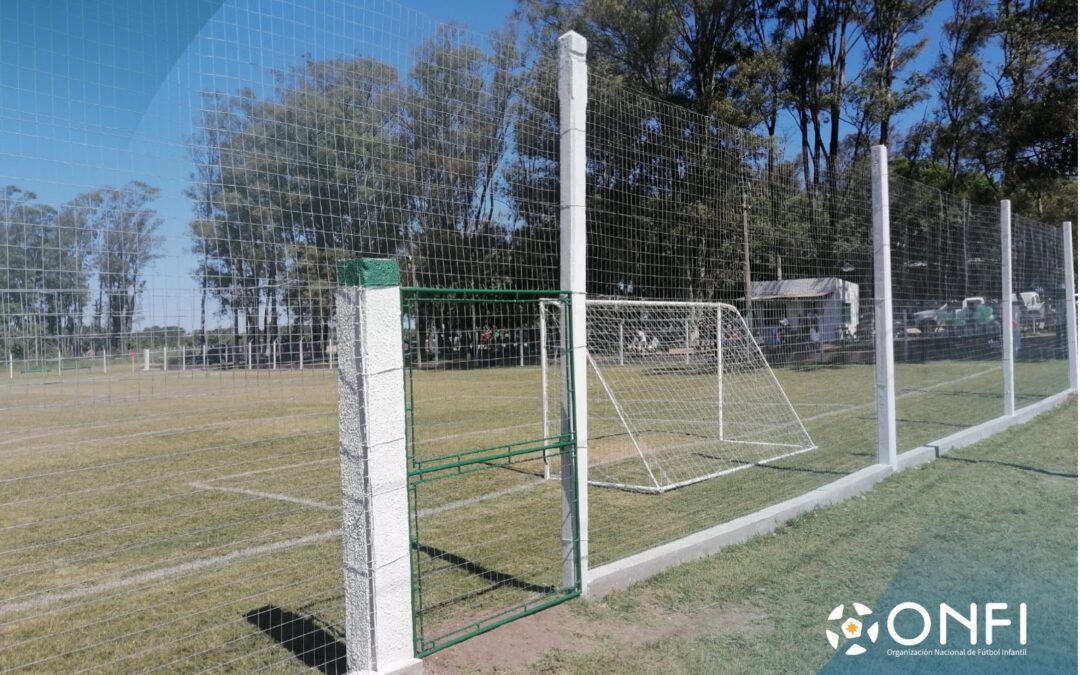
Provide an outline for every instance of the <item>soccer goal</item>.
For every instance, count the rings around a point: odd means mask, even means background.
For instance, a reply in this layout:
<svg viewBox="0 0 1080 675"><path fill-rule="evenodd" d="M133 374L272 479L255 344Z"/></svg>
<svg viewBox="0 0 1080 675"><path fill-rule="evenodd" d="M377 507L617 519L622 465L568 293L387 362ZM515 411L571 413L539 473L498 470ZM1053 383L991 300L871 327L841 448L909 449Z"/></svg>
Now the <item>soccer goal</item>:
<svg viewBox="0 0 1080 675"><path fill-rule="evenodd" d="M588 299L586 313L589 380L587 385L589 413L589 481L592 485L652 493L660 493L801 453L816 447L736 308L722 303Z"/></svg>

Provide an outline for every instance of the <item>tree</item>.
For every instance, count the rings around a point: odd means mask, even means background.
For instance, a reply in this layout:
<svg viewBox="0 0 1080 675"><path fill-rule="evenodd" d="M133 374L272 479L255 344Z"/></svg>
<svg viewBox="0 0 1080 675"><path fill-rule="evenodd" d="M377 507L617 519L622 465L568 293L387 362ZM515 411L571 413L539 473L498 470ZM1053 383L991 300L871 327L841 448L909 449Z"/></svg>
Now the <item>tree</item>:
<svg viewBox="0 0 1080 675"><path fill-rule="evenodd" d="M917 71L907 75L899 92L894 89L896 79L923 49L927 41L925 36L905 45L905 39L919 34L923 28L923 21L939 0L862 0L859 10L863 41L865 45L865 67L861 77L868 82L865 98L868 118L878 124L877 144L889 145L891 118L926 97L924 88L927 83L926 74Z"/></svg>
<svg viewBox="0 0 1080 675"><path fill-rule="evenodd" d="M1005 193L1034 192L1036 206L1039 194L1059 176L1076 176L1077 148L1077 33L1075 4L1057 0L1042 2L1034 0L1000 0L993 29L1002 54L1002 62L994 77L993 91L986 103L987 124L981 142L981 162L985 171L999 180Z"/></svg>
<svg viewBox="0 0 1080 675"><path fill-rule="evenodd" d="M955 192L959 189L958 181L968 162L972 161L977 151L975 145L979 136L983 107L982 84L982 62L978 55L990 35L991 23L985 0L952 0L953 16L944 26L944 34L937 61L929 74L937 92L938 104L933 123L929 130L932 145L931 157L945 166L949 177L943 189Z"/></svg>
<svg viewBox="0 0 1080 675"><path fill-rule="evenodd" d="M69 205L88 229L96 231L99 239L92 256L98 283L97 315L100 321L100 330L108 336L107 347L114 351L127 349L134 323L137 303L145 288L147 268L159 257L163 239L157 233L162 221L150 205L158 196L159 190L140 181L132 181L119 188L105 187L80 195Z"/></svg>

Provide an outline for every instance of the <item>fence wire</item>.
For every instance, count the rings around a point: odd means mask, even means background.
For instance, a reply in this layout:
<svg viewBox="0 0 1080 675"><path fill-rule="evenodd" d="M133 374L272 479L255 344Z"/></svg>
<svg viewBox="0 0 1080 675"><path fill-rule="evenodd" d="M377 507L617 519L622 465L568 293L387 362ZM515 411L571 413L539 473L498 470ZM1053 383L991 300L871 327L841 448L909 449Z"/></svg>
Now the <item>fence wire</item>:
<svg viewBox="0 0 1080 675"><path fill-rule="evenodd" d="M0 429L0 671L81 672L344 669L341 527L335 388L336 332L331 301L339 259L394 256L405 286L523 290L558 288L559 128L555 56L520 49L515 25L486 36L436 21L388 0L197 0L175 15L150 2L125 14L107 6L37 6L3 12L4 93L0 101ZM587 124L588 293L593 298L728 303L741 311L746 327L816 449L658 494L594 488L589 494L591 563L603 564L808 491L876 461L870 173L865 162L815 155L789 159L775 142L593 76ZM998 210L896 177L891 180L898 429L903 450L999 415L1002 408L1000 245ZM556 389L532 382L559 369L539 355L539 343L558 344L557 325L496 313L486 347L484 325L449 331L443 314L405 329L418 374L434 384L426 404L434 444L495 435L507 425L497 406L511 406L546 438L542 407L560 405ZM1023 405L1066 388L1061 232L1018 217L1013 225L1017 404ZM480 497L524 482L530 490L477 503L514 503L519 538L531 534L523 495L546 495L557 487L537 458L496 472L490 486L454 488ZM445 511L432 512L450 545L508 565L494 535L479 543ZM634 391L641 401L679 389L678 374L642 372ZM542 568L511 569L509 578L545 587L556 583L550 558ZM421 495L419 509L439 509L448 501L437 491Z"/></svg>
<svg viewBox="0 0 1080 675"><path fill-rule="evenodd" d="M890 217L893 251L893 273L898 449L910 449L1001 415L1003 408L1000 211L998 205L982 205L904 178L890 177Z"/></svg>
<svg viewBox="0 0 1080 675"><path fill-rule="evenodd" d="M23 4L3 11L4 94L0 101L0 307L0 485L0 671L294 670L303 665L344 673L341 525L334 373L337 353L331 301L338 259L396 256L405 284L450 287L554 288L557 280L557 135L554 53L538 61L519 50L514 26L483 36L383 0L200 2L170 14L160 3L117 9Z"/></svg>
<svg viewBox="0 0 1080 675"><path fill-rule="evenodd" d="M1065 275L1073 272L1065 268L1062 231L1060 227L1052 227L1023 216L1014 216L1012 224L1012 280L1014 299L1014 390L1017 409L1068 388L1066 302Z"/></svg>
<svg viewBox="0 0 1080 675"><path fill-rule="evenodd" d="M603 489L590 490L590 557L593 564L609 562L799 494L874 462L875 425L872 328L873 278L869 168L865 163L812 166L809 184L800 162L785 159L774 141L627 89L606 78L591 78L587 128L588 290L590 297L731 303L742 312L755 339L817 449L660 494L646 495ZM686 373L682 386L671 373L656 373L635 384L638 398L663 400L665 390L700 388L700 374ZM602 384L590 373L590 404L606 408ZM590 425L590 443L605 444L606 425ZM668 346L665 334L645 335L646 345L654 338ZM603 454L589 460L602 473ZM754 424L725 416L725 424ZM628 421L631 426L649 426L646 419Z"/></svg>

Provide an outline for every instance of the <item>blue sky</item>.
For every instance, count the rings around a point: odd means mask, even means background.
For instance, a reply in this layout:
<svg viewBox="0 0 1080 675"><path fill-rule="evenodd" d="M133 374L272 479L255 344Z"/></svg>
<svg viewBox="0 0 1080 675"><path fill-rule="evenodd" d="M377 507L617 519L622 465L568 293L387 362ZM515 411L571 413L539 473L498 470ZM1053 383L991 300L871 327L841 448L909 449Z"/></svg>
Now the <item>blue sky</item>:
<svg viewBox="0 0 1080 675"><path fill-rule="evenodd" d="M272 69L287 69L307 53L317 58L361 52L400 66L407 66L410 52L441 21L454 20L481 34L501 26L514 7L512 0L462 0L452 3L429 0L411 0L409 7L384 0L169 0L0 0L0 184L13 184L36 193L41 200L58 206L81 192L138 178L162 189L155 206L165 222L166 256L157 263L150 287L165 296L169 288L188 295L194 287L186 231L192 208L183 194L191 167L185 145L200 111L200 90L234 91L246 85L262 96L273 90ZM173 320L192 326L189 302L160 300L165 315L144 317L145 324ZM951 6L942 2L928 22L928 35L938 35ZM923 68L938 54L933 39L917 62ZM907 113L901 127L923 116L926 103Z"/></svg>

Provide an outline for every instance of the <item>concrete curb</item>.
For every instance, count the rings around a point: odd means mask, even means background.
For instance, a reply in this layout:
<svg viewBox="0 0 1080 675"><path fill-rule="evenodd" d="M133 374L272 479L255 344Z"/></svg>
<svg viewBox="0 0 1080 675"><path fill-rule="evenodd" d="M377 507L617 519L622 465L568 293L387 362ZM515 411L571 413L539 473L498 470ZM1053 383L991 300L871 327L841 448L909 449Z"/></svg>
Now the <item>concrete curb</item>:
<svg viewBox="0 0 1080 675"><path fill-rule="evenodd" d="M967 446L990 437L1010 427L1028 422L1034 417L1063 403L1077 392L1068 390L1016 411L1013 415L999 417L898 455L895 467L879 464L865 468L799 496L736 519L590 570L588 597L599 598L681 564L712 555L727 547L770 532L798 516L819 507L837 503L866 492L879 482L895 473L923 465L952 450Z"/></svg>

